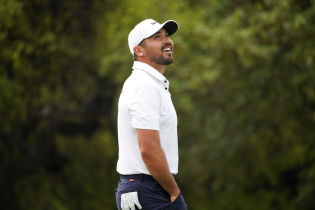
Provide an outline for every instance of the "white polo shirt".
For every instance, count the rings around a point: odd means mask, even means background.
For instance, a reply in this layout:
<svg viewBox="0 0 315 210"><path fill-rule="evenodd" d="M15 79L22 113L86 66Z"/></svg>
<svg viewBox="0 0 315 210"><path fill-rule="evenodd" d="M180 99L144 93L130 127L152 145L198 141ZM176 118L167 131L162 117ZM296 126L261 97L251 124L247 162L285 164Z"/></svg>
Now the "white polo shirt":
<svg viewBox="0 0 315 210"><path fill-rule="evenodd" d="M169 82L162 74L146 63L135 61L133 67L132 73L125 82L119 99L118 108L118 133L119 155L117 166L117 172L124 175L133 174L150 174L142 159L139 148L136 130L136 128L142 129L159 130L160 140L162 148L165 154L170 171L173 175L178 173L178 147L177 124L177 117L175 109L173 105L169 91Z"/></svg>

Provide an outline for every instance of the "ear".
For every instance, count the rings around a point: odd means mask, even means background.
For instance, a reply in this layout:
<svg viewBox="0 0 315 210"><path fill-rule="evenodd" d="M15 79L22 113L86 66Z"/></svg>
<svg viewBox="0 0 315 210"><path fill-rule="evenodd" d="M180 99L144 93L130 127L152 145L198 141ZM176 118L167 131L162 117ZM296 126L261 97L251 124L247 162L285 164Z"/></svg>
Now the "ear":
<svg viewBox="0 0 315 210"><path fill-rule="evenodd" d="M143 47L139 46L135 46L137 47L133 47L135 48L133 49L135 54L140 57L144 56L144 51Z"/></svg>

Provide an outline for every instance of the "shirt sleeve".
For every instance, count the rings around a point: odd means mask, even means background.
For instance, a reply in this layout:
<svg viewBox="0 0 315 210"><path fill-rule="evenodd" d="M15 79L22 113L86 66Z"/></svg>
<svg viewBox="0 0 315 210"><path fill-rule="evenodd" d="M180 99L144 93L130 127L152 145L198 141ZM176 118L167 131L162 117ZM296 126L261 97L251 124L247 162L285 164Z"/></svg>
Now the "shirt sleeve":
<svg viewBox="0 0 315 210"><path fill-rule="evenodd" d="M159 91L157 88L150 86L142 86L134 91L134 93L130 99L128 107L131 114L131 123L133 128L159 130L159 123L161 104L161 96Z"/></svg>

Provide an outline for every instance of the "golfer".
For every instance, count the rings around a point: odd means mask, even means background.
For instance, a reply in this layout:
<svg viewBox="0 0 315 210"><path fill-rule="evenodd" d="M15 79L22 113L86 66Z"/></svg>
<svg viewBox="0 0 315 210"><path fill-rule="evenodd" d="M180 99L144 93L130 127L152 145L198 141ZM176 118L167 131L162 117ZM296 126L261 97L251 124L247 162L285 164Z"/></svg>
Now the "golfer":
<svg viewBox="0 0 315 210"><path fill-rule="evenodd" d="M186 204L174 177L178 172L178 150L177 117L171 98L169 90L169 82L163 75L167 66L173 62L173 55L174 43L169 37L177 31L179 25L174 21L170 20L161 24L151 19L146 19L135 26L129 34L128 39L129 48L134 60L133 69L132 73L125 82L119 99L118 108L118 132L119 154L117 165L117 171L120 175L120 178L116 195L116 200L118 209L128 210L138 209L149 210L166 209L187 210Z"/></svg>

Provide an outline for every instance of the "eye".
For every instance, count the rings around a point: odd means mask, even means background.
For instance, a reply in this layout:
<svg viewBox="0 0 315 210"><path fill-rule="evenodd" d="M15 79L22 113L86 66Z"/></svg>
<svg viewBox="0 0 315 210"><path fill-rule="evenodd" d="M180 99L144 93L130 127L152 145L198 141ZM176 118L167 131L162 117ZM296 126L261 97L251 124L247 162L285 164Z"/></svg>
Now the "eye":
<svg viewBox="0 0 315 210"><path fill-rule="evenodd" d="M156 39L160 38L160 35L156 35L155 34L154 39Z"/></svg>

